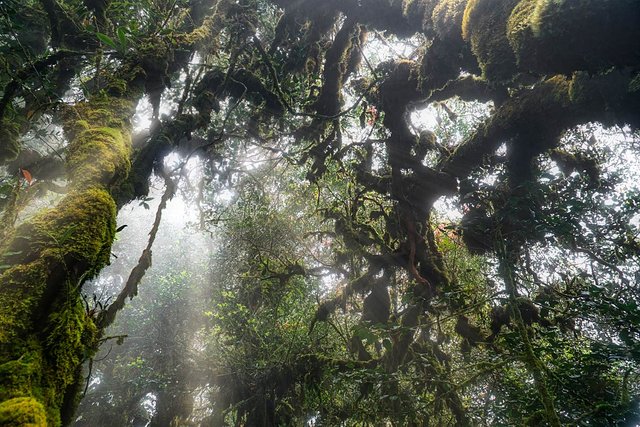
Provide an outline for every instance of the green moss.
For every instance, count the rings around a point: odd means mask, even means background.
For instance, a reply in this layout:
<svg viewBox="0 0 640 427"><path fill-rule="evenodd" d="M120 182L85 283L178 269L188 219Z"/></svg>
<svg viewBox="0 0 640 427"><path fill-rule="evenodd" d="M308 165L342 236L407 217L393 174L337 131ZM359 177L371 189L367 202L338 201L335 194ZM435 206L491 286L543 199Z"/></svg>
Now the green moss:
<svg viewBox="0 0 640 427"><path fill-rule="evenodd" d="M548 74L555 73L569 74L578 70L594 72L604 70L612 66L638 65L640 61L640 50L637 42L640 38L640 2L633 0L521 0L514 9L508 21L507 35L521 68L531 71Z"/></svg>
<svg viewBox="0 0 640 427"><path fill-rule="evenodd" d="M97 347L98 330L93 321L87 314L79 297L68 295L52 313L46 322L48 326L45 332L46 337L44 352L46 362L45 375L45 380L50 390L56 390L52 395L53 401L48 402L50 407L57 408L54 413L58 414L60 409L67 399L75 400L75 396L67 397L70 389L75 395L79 389L76 385L83 380L78 374L82 362L92 356Z"/></svg>
<svg viewBox="0 0 640 427"><path fill-rule="evenodd" d="M21 397L8 400L0 403L0 425L7 427L47 427L47 420L44 406L35 399L31 397Z"/></svg>
<svg viewBox="0 0 640 427"><path fill-rule="evenodd" d="M0 365L0 384L3 384L0 388L0 401L5 401L17 397L33 394L35 388L37 388L41 378L42 364L41 358L36 350L28 349L17 359L11 360Z"/></svg>
<svg viewBox="0 0 640 427"><path fill-rule="evenodd" d="M43 336L44 340L32 336L20 357L0 365L0 401L8 401L26 397L40 402L46 413L46 425L55 426L61 425L61 411L72 410L77 399L83 379L80 374L80 368L83 361L92 356L97 348L98 331L92 319L86 313L79 297L73 295L75 289L69 286L66 293L61 295L47 319L43 323L48 326L38 335ZM20 409L10 405L6 410L7 419L20 419L21 415L12 412Z"/></svg>
<svg viewBox="0 0 640 427"><path fill-rule="evenodd" d="M87 315L79 300L74 303L66 304L56 310L48 317L45 344L48 358L54 361L52 365L61 385L65 387L74 382L76 369L84 358L84 339L85 334L90 337L96 335L95 327ZM90 325L89 331L85 331L85 325Z"/></svg>
<svg viewBox="0 0 640 427"><path fill-rule="evenodd" d="M453 38L457 39L461 39L461 27L467 0L440 0L433 10L431 15L431 19L435 31L441 39Z"/></svg>
<svg viewBox="0 0 640 427"><path fill-rule="evenodd" d="M466 6L462 23L462 37L470 43L472 52L476 57L484 76L487 80L499 82L511 80L516 70L516 59L509 43L506 33L507 21L518 0L470 0Z"/></svg>
<svg viewBox="0 0 640 427"><path fill-rule="evenodd" d="M58 295L59 279L72 270L83 277L71 276L69 280L76 281L91 277L109 262L111 245L115 235L116 211L114 201L106 190L94 187L71 194L61 201L58 207L40 214L16 229L13 239L0 256L0 264L15 265L3 271L0 277L0 344L8 343L31 328L33 313L37 313L47 295Z"/></svg>
<svg viewBox="0 0 640 427"><path fill-rule="evenodd" d="M92 128L106 127L118 129L123 131L130 130L130 119L135 112L135 106L133 102L128 99L104 96L92 99L90 101L80 103L67 107L63 112L64 130L72 140L76 133L80 131Z"/></svg>
<svg viewBox="0 0 640 427"><path fill-rule="evenodd" d="M45 291L48 270L46 264L46 260L36 260L28 264L17 265L5 270L0 276L0 344L15 343L14 339L24 334L30 325L29 314L38 304ZM13 348L13 353L21 349ZM5 356L4 351L0 355Z"/></svg>
<svg viewBox="0 0 640 427"><path fill-rule="evenodd" d="M8 402L20 398L27 398L40 402L46 413L47 423L42 425L56 426L61 425L61 412L69 410L77 400L81 382L80 368L84 360L93 355L97 347L98 330L93 321L86 313L79 297L74 295L75 287L68 286L67 292L62 294L54 304L51 314L42 323L47 326L42 332L32 334L26 346L21 346L24 352L21 356L0 365L0 401ZM14 413L21 408L7 406L5 416L10 420L20 420L22 415Z"/></svg>
<svg viewBox="0 0 640 427"><path fill-rule="evenodd" d="M116 206L107 188L127 175L130 165L130 118L134 111L134 104L127 100L103 97L63 110L64 129L70 139L67 162L72 186L72 192L54 208L40 213L14 230L0 248L0 316L0 401L3 408L0 425L61 425L61 413L68 421L79 389L81 363L95 351L98 332L93 320L86 314L77 292L78 285L98 272L110 259L111 247L115 234Z"/></svg>
<svg viewBox="0 0 640 427"><path fill-rule="evenodd" d="M88 129L79 133L69 145L67 162L69 171L73 181L77 185L84 186L88 184L102 183L115 184L122 181L127 175L130 169L131 144L129 135L115 128L101 127Z"/></svg>
<svg viewBox="0 0 640 427"><path fill-rule="evenodd" d="M127 100L116 98L105 97L78 104L64 111L63 117L65 131L70 139L67 160L71 180L74 187L85 187L97 184L114 185L122 181L130 171L131 141L129 120L134 111L133 103Z"/></svg>

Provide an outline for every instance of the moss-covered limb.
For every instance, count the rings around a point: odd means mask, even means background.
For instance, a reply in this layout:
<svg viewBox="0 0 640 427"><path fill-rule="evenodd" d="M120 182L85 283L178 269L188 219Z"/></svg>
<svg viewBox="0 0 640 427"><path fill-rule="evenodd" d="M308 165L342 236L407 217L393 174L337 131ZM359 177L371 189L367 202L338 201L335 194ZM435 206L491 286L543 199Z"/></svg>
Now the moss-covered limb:
<svg viewBox="0 0 640 427"><path fill-rule="evenodd" d="M63 58L72 54L71 52L64 50L58 50L58 51L44 57L39 60L24 66L23 69L19 70L11 81L3 88L3 95L0 99L0 119L4 117L5 111L12 100L20 91L25 81L30 77L36 75L40 76L46 73L47 68L57 63Z"/></svg>
<svg viewBox="0 0 640 427"><path fill-rule="evenodd" d="M317 321L327 321L330 316L340 307L345 307L348 299L350 297L356 293L362 293L371 289L377 283L382 280L374 277L380 272L380 268L371 266L367 272L358 278L348 283L336 296L321 303L316 312L310 328L311 331Z"/></svg>
<svg viewBox="0 0 640 427"><path fill-rule="evenodd" d="M5 418L0 418L0 425L20 426L25 425L19 422L25 415L21 413L20 408L10 404L18 399L29 399L30 405L29 411L34 411L33 416L42 412L41 419L33 425L52 426L61 425L61 417L70 420L70 412L82 379L79 373L82 362L94 352L97 347L97 330L92 320L86 313L79 297L72 294L76 291L70 287L71 292L54 301L52 313L43 320L44 325L40 332L34 332L24 337L24 345L20 347L20 356L0 364L0 399L6 407ZM42 335L47 338L42 342ZM15 424L8 421L15 419Z"/></svg>
<svg viewBox="0 0 640 427"><path fill-rule="evenodd" d="M347 19L338 32L331 46L327 51L325 58L323 73L323 84L320 94L313 107L319 115L326 117L332 117L338 114L342 101L341 92L342 84L346 79L351 52L358 49L354 44L360 35L361 30L353 19Z"/></svg>
<svg viewBox="0 0 640 427"><path fill-rule="evenodd" d="M509 81L516 71L516 60L506 35L506 24L511 12L519 0L471 0L467 3L464 15L464 19L462 23L462 32L464 39L469 42L472 50L478 61L484 77L491 81Z"/></svg>
<svg viewBox="0 0 640 427"><path fill-rule="evenodd" d="M555 76L538 84L531 89L523 90L508 100L483 124L465 141L459 146L451 157L443 161L440 169L462 179L478 164L478 160L491 155L501 144L506 142L517 147L507 159L513 179L526 178L530 170L530 162L533 157L549 149L554 148L563 132L576 125L593 121L599 121L607 125L619 125L630 124L634 127L640 126L640 92L632 90L630 84L634 74L627 72L612 71L606 74L590 77L583 73L577 73L570 79L563 76Z"/></svg>
<svg viewBox="0 0 640 427"><path fill-rule="evenodd" d="M183 114L161 123L159 127L154 130L146 142L142 143L140 148L133 153L133 159L130 172L126 179L113 189L113 193L117 206L121 207L136 198L141 198L148 195L149 187L149 179L155 168L160 165L166 155L191 136L192 133L206 125L210 119L207 115L193 114Z"/></svg>
<svg viewBox="0 0 640 427"><path fill-rule="evenodd" d="M51 45L54 47L60 46L63 40L63 32L71 30L75 27L64 12L59 4L53 0L38 0L46 13L49 23L49 29L51 36ZM60 30L64 27L64 31Z"/></svg>
<svg viewBox="0 0 640 427"><path fill-rule="evenodd" d="M127 99L108 97L100 97L67 108L64 112L64 125L65 131L69 138L67 165L73 188L82 188L98 184L112 186L126 177L130 167L131 146L130 127L130 120L135 110L135 103Z"/></svg>
<svg viewBox="0 0 640 427"><path fill-rule="evenodd" d="M488 102L492 101L497 106L501 105L508 97L507 91L501 88L488 84L486 80L473 76L465 76L454 80L449 81L446 85L433 91L429 98L429 102L435 102L444 101L452 98L457 97L464 101Z"/></svg>
<svg viewBox="0 0 640 427"><path fill-rule="evenodd" d="M0 284L2 291L0 295L0 345L8 346L13 342L20 342L20 335L34 326L32 322L41 316L48 302L61 291L62 284L68 281L76 282L93 275L109 262L111 244L115 234L115 204L107 191L95 187L75 192L63 199L57 208L43 212L17 228L0 253L1 264L5 266L0 272Z"/></svg>
<svg viewBox="0 0 640 427"><path fill-rule="evenodd" d="M325 10L337 10L365 25L383 31L389 31L400 36L408 37L421 30L422 13L419 13L421 18L408 20L403 5L403 1L373 0L363 2L356 0L333 0L325 1L322 8L318 8L317 1L313 0L272 0L275 4L283 8L290 13L294 11L300 16L313 17L319 15L319 9Z"/></svg>
<svg viewBox="0 0 640 427"><path fill-rule="evenodd" d="M640 3L634 0L576 0L572 1L520 0L508 20L507 36L518 61L520 68L540 73L549 74L561 73L568 74L579 70L597 72L613 67L636 66L640 63L640 47L637 42L640 38Z"/></svg>
<svg viewBox="0 0 640 427"><path fill-rule="evenodd" d="M114 201L106 188L125 176L128 170L130 153L129 120L135 108L132 101L106 97L94 99L69 108L64 115L65 130L70 140L67 160L72 192L53 209L43 212L21 225L0 244L0 328L0 364L5 370L21 368L31 372L28 366L17 365L16 361L31 360L39 366L39 377L29 374L0 377L0 388L10 393L2 399L34 397L45 407L48 425L60 425L60 411L68 389L78 381L77 370L83 359L95 349L95 327L82 308L77 291L78 285L109 263L112 242L115 234L116 210ZM18 412L6 416L20 416Z"/></svg>
<svg viewBox="0 0 640 427"><path fill-rule="evenodd" d="M54 154L45 156L41 154L37 151L32 149L22 149L16 158L6 164L8 171L17 173L21 169L26 169L31 175L35 179L39 181L52 180L63 178L65 174L65 167L64 160L58 154Z"/></svg>
<svg viewBox="0 0 640 427"><path fill-rule="evenodd" d="M0 425L11 427L27 426L38 427L45 427L48 425L45 410L42 404L32 397L20 397L4 401L0 405Z"/></svg>
<svg viewBox="0 0 640 427"><path fill-rule="evenodd" d="M508 100L483 124L465 141L459 146L451 157L444 162L442 170L462 179L478 164L478 160L493 153L502 143L514 140L519 135L530 136L544 134L559 136L562 131L577 121L577 112L571 108L571 102L569 96L569 82L566 78L558 76L537 85L532 90L526 90Z"/></svg>
<svg viewBox="0 0 640 427"><path fill-rule="evenodd" d="M0 242L4 241L13 231L16 222L20 213L33 200L44 196L49 190L61 194L66 194L66 188L51 182L45 181L39 181L25 188L24 183L21 178L17 178L15 182L13 190L8 200L0 207L2 214L0 217Z"/></svg>
<svg viewBox="0 0 640 427"><path fill-rule="evenodd" d="M77 285L98 271L109 262L111 245L115 234L116 214L114 201L103 187L92 187L72 192L53 209L41 213L19 227L2 246L0 264L7 266L0 271L0 374L0 401L22 397L33 397L45 407L48 425L60 425L60 410L67 388L77 381L76 370L83 359L95 349L95 326L84 310L77 292Z"/></svg>

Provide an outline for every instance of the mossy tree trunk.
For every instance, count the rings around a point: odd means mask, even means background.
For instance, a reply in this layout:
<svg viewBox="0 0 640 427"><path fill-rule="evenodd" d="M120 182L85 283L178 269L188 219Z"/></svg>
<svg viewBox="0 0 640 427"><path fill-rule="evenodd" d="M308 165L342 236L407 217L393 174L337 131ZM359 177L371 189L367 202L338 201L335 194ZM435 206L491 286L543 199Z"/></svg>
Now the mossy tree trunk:
<svg viewBox="0 0 640 427"><path fill-rule="evenodd" d="M116 207L110 189L127 175L130 165L130 120L135 110L135 102L125 98L103 96L67 108L63 113L65 132L69 139L67 163L71 191L56 207L40 213L17 228L1 243L0 298L0 425L58 425L69 422L77 401L82 363L97 349L98 331L93 318L86 313L80 297L79 287L109 262L116 226Z"/></svg>

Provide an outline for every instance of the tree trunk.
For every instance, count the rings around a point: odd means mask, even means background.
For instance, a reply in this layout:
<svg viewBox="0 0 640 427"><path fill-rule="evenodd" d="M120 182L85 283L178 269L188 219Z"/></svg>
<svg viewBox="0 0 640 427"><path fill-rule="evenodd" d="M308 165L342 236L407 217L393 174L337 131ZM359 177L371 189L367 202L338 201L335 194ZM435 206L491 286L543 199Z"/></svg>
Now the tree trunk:
<svg viewBox="0 0 640 427"><path fill-rule="evenodd" d="M41 212L9 234L0 247L0 425L58 425L69 422L76 405L81 364L97 349L98 330L82 303L79 290L83 282L93 276L109 263L116 225L116 207L110 189L127 175L130 165L130 120L135 110L135 102L129 99L104 96L67 108L63 113L65 132L69 140L67 163L71 191L55 208Z"/></svg>

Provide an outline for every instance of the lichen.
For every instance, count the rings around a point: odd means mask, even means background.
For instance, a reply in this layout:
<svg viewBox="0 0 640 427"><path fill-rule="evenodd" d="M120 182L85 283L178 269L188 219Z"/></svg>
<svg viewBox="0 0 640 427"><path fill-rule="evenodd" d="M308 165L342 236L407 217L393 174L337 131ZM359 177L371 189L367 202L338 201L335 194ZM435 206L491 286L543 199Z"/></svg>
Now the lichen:
<svg viewBox="0 0 640 427"><path fill-rule="evenodd" d="M462 34L464 39L468 41L485 78L490 81L501 82L510 81L516 70L516 59L507 38L506 31L507 20L519 0L470 0L466 6L462 23Z"/></svg>

